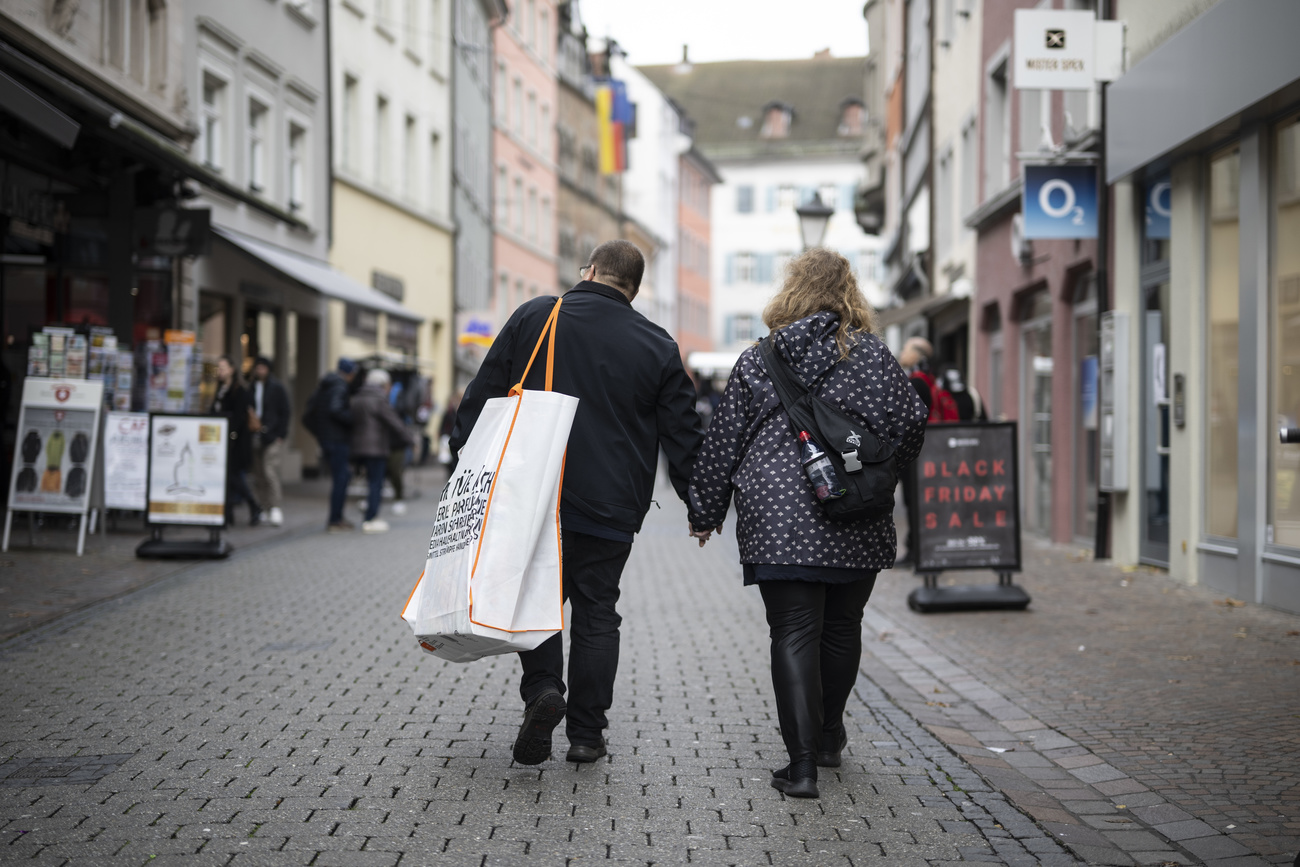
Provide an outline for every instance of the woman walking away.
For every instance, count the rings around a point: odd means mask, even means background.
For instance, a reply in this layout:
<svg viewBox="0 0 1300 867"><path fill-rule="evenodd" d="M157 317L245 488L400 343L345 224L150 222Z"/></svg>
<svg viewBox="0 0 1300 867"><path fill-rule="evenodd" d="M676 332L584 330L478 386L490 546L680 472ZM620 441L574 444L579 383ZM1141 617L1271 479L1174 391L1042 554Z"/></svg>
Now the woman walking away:
<svg viewBox="0 0 1300 867"><path fill-rule="evenodd" d="M387 371L376 368L367 372L362 389L352 396L350 405L353 422L351 434L351 455L365 464L368 484L368 493L362 528L364 533L384 533L390 529L388 523L378 517L390 450L397 443L404 449L413 445L413 438L387 399L392 379Z"/></svg>
<svg viewBox="0 0 1300 867"><path fill-rule="evenodd" d="M773 773L772 786L793 797L818 797L817 767L838 767L848 739L842 716L857 675L861 652L861 619L879 570L893 566L896 549L895 527L889 514L850 523L829 520L803 467L800 442L776 392L758 346L746 349L734 367L694 467L690 486L691 534L703 541L720 528L734 493L740 555L746 585L757 584L765 604L771 639L771 664L780 728L791 762ZM927 411L888 348L873 334L874 318L845 257L817 247L791 261L783 287L763 313L776 353L807 388L860 422L866 430L892 445L900 469L915 460L923 440Z"/></svg>
<svg viewBox="0 0 1300 867"><path fill-rule="evenodd" d="M223 354L216 363L217 388L210 410L211 415L227 417L229 423L227 468L226 524L234 525L234 507L241 501L247 502L250 510L249 526L260 524L262 511L249 487L247 473L252 461L252 438L249 430L251 399L230 357Z"/></svg>

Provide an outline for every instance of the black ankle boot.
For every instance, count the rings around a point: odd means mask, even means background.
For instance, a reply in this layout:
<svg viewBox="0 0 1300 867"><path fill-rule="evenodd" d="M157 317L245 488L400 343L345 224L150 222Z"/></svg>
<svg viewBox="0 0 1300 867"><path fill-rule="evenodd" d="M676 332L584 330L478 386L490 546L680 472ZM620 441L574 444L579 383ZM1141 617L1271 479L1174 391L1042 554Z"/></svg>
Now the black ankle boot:
<svg viewBox="0 0 1300 867"><path fill-rule="evenodd" d="M841 754L848 742L847 733L842 724L838 729L831 731L823 731L819 743L816 759L816 764L820 767L839 767L842 762Z"/></svg>
<svg viewBox="0 0 1300 867"><path fill-rule="evenodd" d="M819 798L817 783L817 763L812 760L801 760L792 763L781 769L773 772L772 776L771 785L788 796L804 798Z"/></svg>

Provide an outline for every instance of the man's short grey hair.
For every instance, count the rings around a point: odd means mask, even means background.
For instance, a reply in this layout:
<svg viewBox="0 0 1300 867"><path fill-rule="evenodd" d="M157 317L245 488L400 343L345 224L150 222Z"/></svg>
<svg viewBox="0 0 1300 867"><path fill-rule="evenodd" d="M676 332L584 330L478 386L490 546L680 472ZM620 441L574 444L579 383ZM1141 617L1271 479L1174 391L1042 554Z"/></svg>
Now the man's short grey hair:
<svg viewBox="0 0 1300 867"><path fill-rule="evenodd" d="M589 256L587 264L603 277L611 281L612 285L630 295L634 296L639 289L645 266L644 258L640 250L631 242L624 240L612 240L599 245Z"/></svg>
<svg viewBox="0 0 1300 867"><path fill-rule="evenodd" d="M365 384L373 387L386 388L391 385L391 378L388 372L381 368L373 368L366 373Z"/></svg>

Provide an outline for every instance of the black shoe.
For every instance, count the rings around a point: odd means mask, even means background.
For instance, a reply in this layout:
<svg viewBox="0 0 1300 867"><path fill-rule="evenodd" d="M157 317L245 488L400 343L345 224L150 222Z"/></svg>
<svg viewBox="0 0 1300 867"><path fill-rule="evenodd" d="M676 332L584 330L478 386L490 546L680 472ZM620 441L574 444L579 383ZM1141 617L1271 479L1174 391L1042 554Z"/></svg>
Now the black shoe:
<svg viewBox="0 0 1300 867"><path fill-rule="evenodd" d="M253 509L250 514L249 525L251 527L260 525L262 521L262 509Z"/></svg>
<svg viewBox="0 0 1300 867"><path fill-rule="evenodd" d="M602 738L599 743L594 745L578 744L571 745L566 758L568 762L583 763L592 763L608 754L605 742Z"/></svg>
<svg viewBox="0 0 1300 867"><path fill-rule="evenodd" d="M803 798L819 798L816 774L816 763L806 760L798 763L794 763L772 773L771 786L777 789L788 796Z"/></svg>
<svg viewBox="0 0 1300 867"><path fill-rule="evenodd" d="M513 747L513 759L520 764L527 765L539 764L551 757L552 731L563 718L567 709L565 699L558 691L550 690L535 699L526 706L524 719Z"/></svg>
<svg viewBox="0 0 1300 867"><path fill-rule="evenodd" d="M893 568L903 568L913 566L913 557L910 552L906 552L897 557Z"/></svg>
<svg viewBox="0 0 1300 867"><path fill-rule="evenodd" d="M848 739L846 730L841 726L837 732L823 733L816 757L816 764L820 767L839 767L842 762L841 755L843 750L847 745Z"/></svg>

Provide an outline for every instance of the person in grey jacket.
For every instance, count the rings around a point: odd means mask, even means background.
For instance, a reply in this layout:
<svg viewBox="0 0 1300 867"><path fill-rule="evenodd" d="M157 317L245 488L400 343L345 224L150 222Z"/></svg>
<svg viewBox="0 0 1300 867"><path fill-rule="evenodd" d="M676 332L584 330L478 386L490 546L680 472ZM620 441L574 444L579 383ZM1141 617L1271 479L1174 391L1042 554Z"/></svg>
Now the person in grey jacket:
<svg viewBox="0 0 1300 867"><path fill-rule="evenodd" d="M389 531L389 524L378 517L383 483L385 478L391 443L404 443L404 447L413 447L414 439L388 400L391 378L387 371L377 368L366 373L363 387L351 399L352 424L350 446L352 458L361 460L366 469L368 488L367 506L363 517L362 530L367 533L380 533Z"/></svg>
<svg viewBox="0 0 1300 867"><path fill-rule="evenodd" d="M746 585L757 584L764 600L771 637L772 674L780 726L790 759L789 766L773 772L772 786L791 796L817 797L817 766L838 767L848 736L841 717L857 676L861 652L861 620L878 571L893 566L897 537L891 515L851 523L833 522L824 513L800 462L800 446L756 346L741 354L716 409L692 474L689 493L691 533L702 541L721 526L733 496L737 513L737 536ZM874 318L846 259L834 252L816 247L790 262L783 287L763 313L778 352L807 388L860 421L871 433L893 445L900 470L918 456L925 432L927 410L887 347L873 334Z"/></svg>

